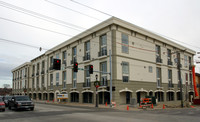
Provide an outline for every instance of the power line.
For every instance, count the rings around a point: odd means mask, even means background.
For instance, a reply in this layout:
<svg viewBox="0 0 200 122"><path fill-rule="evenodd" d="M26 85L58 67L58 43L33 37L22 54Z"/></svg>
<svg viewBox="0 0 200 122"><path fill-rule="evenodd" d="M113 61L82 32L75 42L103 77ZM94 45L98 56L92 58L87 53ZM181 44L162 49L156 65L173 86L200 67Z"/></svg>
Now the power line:
<svg viewBox="0 0 200 122"><path fill-rule="evenodd" d="M5 7L12 10L25 14L41 19L46 21L51 22L55 24L61 23L65 25L61 25L63 26L66 25L70 25L65 27L67 27L72 29L72 27L68 27L71 26L78 28L82 28L80 29L84 30L86 29L80 26L75 25L71 23L68 23L64 21L53 18L39 13L37 13L33 11L28 10L14 5L1 1L0 0L0 4L3 4L1 5L0 6ZM54 23L57 22L59 23ZM60 25L62 24L58 24ZM74 27L73 29L75 29ZM50 20L52 21L49 21ZM52 22L53 21L55 22Z"/></svg>
<svg viewBox="0 0 200 122"><path fill-rule="evenodd" d="M154 33L162 37L164 37L177 42L191 46L196 48L200 48L200 47L189 44L178 40L174 39L170 37L168 37L164 35L157 33L153 31L148 30L144 28L140 27L141 28L148 31L152 33ZM81 3L74 0L70 0L73 2L83 6L91 9L106 15L111 16L113 16L109 14L104 12L91 7Z"/></svg>
<svg viewBox="0 0 200 122"><path fill-rule="evenodd" d="M1 41L12 43L25 46L38 49L41 47L39 47L27 44L14 41L6 39L0 38Z"/></svg>
<svg viewBox="0 0 200 122"><path fill-rule="evenodd" d="M30 27L43 30L46 31L56 33L62 35L69 36L67 37L72 37L72 35L70 35L58 32L50 30L43 28L31 25L20 22L19 22L12 20L1 17L0 18L0 19L4 20L15 23L19 24Z"/></svg>
<svg viewBox="0 0 200 122"><path fill-rule="evenodd" d="M111 17L113 16L109 14L104 12L91 7L78 2L74 0L70 0L73 2L86 7L101 13Z"/></svg>
<svg viewBox="0 0 200 122"><path fill-rule="evenodd" d="M89 15L83 13L72 9L61 5L47 0L44 0L47 2L55 5L61 7L65 9L67 9L71 11L75 12L88 17L92 18L96 20L103 21L99 19Z"/></svg>

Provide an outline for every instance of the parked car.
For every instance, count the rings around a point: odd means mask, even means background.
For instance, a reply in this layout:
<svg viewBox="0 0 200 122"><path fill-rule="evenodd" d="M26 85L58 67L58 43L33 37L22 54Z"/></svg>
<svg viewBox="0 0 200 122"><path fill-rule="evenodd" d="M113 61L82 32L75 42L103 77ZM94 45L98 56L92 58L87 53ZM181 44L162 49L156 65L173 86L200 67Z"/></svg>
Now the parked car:
<svg viewBox="0 0 200 122"><path fill-rule="evenodd" d="M3 99L0 98L0 110L5 111L5 104L3 100Z"/></svg>
<svg viewBox="0 0 200 122"><path fill-rule="evenodd" d="M4 96L3 99L4 102L6 107L8 106L8 101L11 100L12 96Z"/></svg>
<svg viewBox="0 0 200 122"><path fill-rule="evenodd" d="M34 109L34 104L32 100L27 96L13 96L11 100L9 100L8 104L8 108L11 109L16 109L14 110L21 109L30 109L32 112Z"/></svg>

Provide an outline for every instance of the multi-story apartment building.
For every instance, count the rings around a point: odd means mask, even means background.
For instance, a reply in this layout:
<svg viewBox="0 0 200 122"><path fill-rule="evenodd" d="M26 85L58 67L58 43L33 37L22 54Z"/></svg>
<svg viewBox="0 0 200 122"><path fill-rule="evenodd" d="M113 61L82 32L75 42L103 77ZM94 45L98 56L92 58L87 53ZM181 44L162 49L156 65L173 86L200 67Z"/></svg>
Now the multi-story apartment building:
<svg viewBox="0 0 200 122"><path fill-rule="evenodd" d="M12 89L13 94L20 94L27 95L27 91L29 87L28 87L30 82L30 78L29 73L30 75L30 69L31 63L27 62L19 66L12 70L13 76L13 80L12 85L13 91Z"/></svg>
<svg viewBox="0 0 200 122"><path fill-rule="evenodd" d="M57 100L57 94L64 93L69 95L68 102L90 103L94 104L96 100L96 90L93 84L96 79L97 74L97 80L100 81L100 86L98 89L98 100L99 104L105 104L105 102L110 102L110 93L106 89L110 82L109 74L101 73L97 73L89 74L88 71L80 70L76 73L72 70L74 61L79 63L79 68L87 69L90 64L94 66L94 70L97 71L110 72L109 54L109 50L111 51L112 75L112 84L115 88L115 91L113 91L112 100L119 104L129 104L134 97L139 102L141 97L150 96L155 96L158 102L164 102L170 104L180 103L180 80L182 79L184 96L188 94L192 95L193 93L191 68L193 64L193 57L195 53L194 51L144 29L120 19L113 17L105 21L68 40L56 46L30 62L28 66L29 72L28 89L27 94L34 99L47 100ZM21 66L12 70L13 74L13 94L21 94L24 92L18 90L24 87L20 87L20 80L14 80L20 76ZM54 58L61 59L62 64L61 66L61 70L53 70L52 66ZM180 56L180 61L182 65L181 70L181 78L178 77L177 62L177 52ZM186 94L186 82L188 82L189 86Z"/></svg>

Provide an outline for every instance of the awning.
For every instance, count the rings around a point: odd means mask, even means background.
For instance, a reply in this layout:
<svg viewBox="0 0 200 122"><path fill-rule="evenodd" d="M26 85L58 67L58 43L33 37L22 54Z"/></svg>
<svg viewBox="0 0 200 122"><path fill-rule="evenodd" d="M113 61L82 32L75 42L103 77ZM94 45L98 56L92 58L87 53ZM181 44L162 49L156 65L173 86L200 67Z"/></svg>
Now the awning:
<svg viewBox="0 0 200 122"><path fill-rule="evenodd" d="M133 92L133 91L127 88L124 89L120 90L119 89L119 93L124 92Z"/></svg>
<svg viewBox="0 0 200 122"><path fill-rule="evenodd" d="M94 91L90 90L85 90L80 93L82 93L89 92L94 93Z"/></svg>

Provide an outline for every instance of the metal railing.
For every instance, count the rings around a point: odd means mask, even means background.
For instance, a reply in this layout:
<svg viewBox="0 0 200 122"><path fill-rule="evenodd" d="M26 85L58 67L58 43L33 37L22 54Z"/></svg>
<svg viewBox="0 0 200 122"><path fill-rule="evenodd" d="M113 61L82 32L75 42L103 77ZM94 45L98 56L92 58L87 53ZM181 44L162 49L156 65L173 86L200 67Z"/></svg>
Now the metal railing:
<svg viewBox="0 0 200 122"><path fill-rule="evenodd" d="M99 52L98 53L99 58L100 57L106 55L107 55L107 50L103 50Z"/></svg>
<svg viewBox="0 0 200 122"><path fill-rule="evenodd" d="M83 56L83 61L90 60L90 55L85 55L87 56Z"/></svg>
<svg viewBox="0 0 200 122"><path fill-rule="evenodd" d="M84 84L83 82L83 87L91 87L91 82L85 82Z"/></svg>
<svg viewBox="0 0 200 122"><path fill-rule="evenodd" d="M173 65L173 62L172 61L168 61L168 65Z"/></svg>
<svg viewBox="0 0 200 122"><path fill-rule="evenodd" d="M159 57L156 58L156 63L162 63L162 59Z"/></svg>

